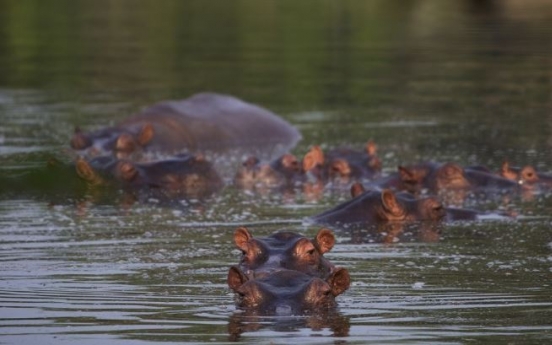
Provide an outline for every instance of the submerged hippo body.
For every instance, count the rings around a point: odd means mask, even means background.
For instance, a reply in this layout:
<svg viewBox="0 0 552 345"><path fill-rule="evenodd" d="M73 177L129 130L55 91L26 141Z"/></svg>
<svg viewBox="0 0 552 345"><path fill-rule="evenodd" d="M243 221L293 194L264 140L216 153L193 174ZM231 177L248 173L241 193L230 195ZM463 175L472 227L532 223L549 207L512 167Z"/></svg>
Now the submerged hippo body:
<svg viewBox="0 0 552 345"><path fill-rule="evenodd" d="M236 303L238 307L247 310L255 310L258 314L271 315L299 315L305 313L332 308L336 306L335 297L341 294L349 288L350 278L348 271L343 268L337 268L325 279L309 275L299 271L282 269L265 276L256 278L251 278L247 275L236 265L229 269L227 280L229 286L236 294Z"/></svg>
<svg viewBox="0 0 552 345"><path fill-rule="evenodd" d="M237 246L242 252L239 268L249 276L259 277L280 269L287 269L299 271L317 277L326 278L335 267L322 255L331 250L335 242L335 238L332 232L327 229L320 229L314 239L309 239L299 234L291 232L279 232L267 237L253 237L249 231L244 227L240 227L235 232L234 237L234 241Z"/></svg>
<svg viewBox="0 0 552 345"><path fill-rule="evenodd" d="M353 184L352 189L353 199L345 202L327 211L321 213L310 218L309 222L321 225L350 227L351 226L358 226L375 225L388 222L429 221L440 221L445 217L446 213L445 209L440 201L434 197L416 198L407 193L395 193L388 189L364 191L362 187L358 184Z"/></svg>
<svg viewBox="0 0 552 345"><path fill-rule="evenodd" d="M76 150L92 149L101 152L121 151L129 153L142 149L152 152L172 153L184 151L195 152L221 152L237 149L247 150L252 149L268 153L272 156L283 153L295 146L302 137L297 129L273 113L256 105L245 102L235 97L213 93L201 93L180 101L165 101L154 105L112 127L88 133L77 130L70 144Z"/></svg>
<svg viewBox="0 0 552 345"><path fill-rule="evenodd" d="M87 161L80 159L76 165L77 173L84 179L94 184L99 184L105 181L112 181L119 184L124 188L137 189L144 189L163 192L169 196L198 197L205 197L221 189L223 185L223 181L210 163L201 156L197 156L186 154L182 154L169 159L145 163L138 163L125 160L121 160L108 156L97 157Z"/></svg>

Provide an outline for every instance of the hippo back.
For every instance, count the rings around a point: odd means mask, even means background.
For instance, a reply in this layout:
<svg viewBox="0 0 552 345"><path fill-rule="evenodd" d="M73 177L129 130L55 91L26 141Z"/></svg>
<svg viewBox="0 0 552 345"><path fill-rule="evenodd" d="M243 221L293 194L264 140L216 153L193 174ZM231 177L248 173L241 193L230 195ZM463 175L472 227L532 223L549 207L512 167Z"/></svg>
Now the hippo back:
<svg viewBox="0 0 552 345"><path fill-rule="evenodd" d="M256 105L245 102L235 97L213 93L199 93L187 99L176 101L167 101L159 103L147 108L140 113L120 123L118 127L139 127L147 123L153 124L155 132L154 137L148 149L162 151L178 151L184 149L191 151L225 151L233 149L239 149L245 152L256 151L269 152L269 156L273 157L294 147L301 138L299 131L284 120L273 113Z"/></svg>

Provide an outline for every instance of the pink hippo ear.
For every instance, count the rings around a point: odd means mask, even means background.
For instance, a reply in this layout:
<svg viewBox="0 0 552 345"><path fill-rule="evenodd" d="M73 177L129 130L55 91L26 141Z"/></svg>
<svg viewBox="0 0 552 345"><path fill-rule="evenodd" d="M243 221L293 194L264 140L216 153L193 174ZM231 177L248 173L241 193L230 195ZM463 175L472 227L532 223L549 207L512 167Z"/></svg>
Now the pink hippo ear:
<svg viewBox="0 0 552 345"><path fill-rule="evenodd" d="M137 142L142 146L144 146L151 142L154 136L155 132L153 125L149 123L146 123L142 128L139 134L138 133Z"/></svg>
<svg viewBox="0 0 552 345"><path fill-rule="evenodd" d="M309 171L315 168L316 166L325 164L324 163L324 155L322 150L319 146L315 145L306 153L303 159L303 170L305 171Z"/></svg>
<svg viewBox="0 0 552 345"><path fill-rule="evenodd" d="M240 227L235 230L234 237L234 242L237 247L244 252L247 252L249 242L253 237L250 233L246 227Z"/></svg>
<svg viewBox="0 0 552 345"><path fill-rule="evenodd" d="M74 130L74 134L70 142L71 147L76 150L81 150L86 148L90 146L91 142L89 138L84 134L80 128L80 127L76 126Z"/></svg>
<svg viewBox="0 0 552 345"><path fill-rule="evenodd" d="M377 153L377 145L371 140L369 140L366 145L365 148L366 153L371 156L375 156Z"/></svg>
<svg viewBox="0 0 552 345"><path fill-rule="evenodd" d="M334 296L338 296L348 289L350 285L350 276L348 272L345 268L338 268L332 272L328 278L327 281L331 288L331 292Z"/></svg>
<svg viewBox="0 0 552 345"><path fill-rule="evenodd" d="M79 177L80 177L86 181L91 183L96 184L101 182L101 178L99 176L90 165L86 160L81 157L79 157L76 162L76 171Z"/></svg>
<svg viewBox="0 0 552 345"><path fill-rule="evenodd" d="M328 229L324 228L323 228L318 231L318 232L315 238L314 239L314 243L315 245L318 249L321 254L323 254L330 251L333 247L335 243L335 237L332 231Z"/></svg>
<svg viewBox="0 0 552 345"><path fill-rule="evenodd" d="M236 266L232 266L229 270L227 278L227 282L229 287L234 291L237 292L241 286L247 282L248 280L247 276Z"/></svg>
<svg viewBox="0 0 552 345"><path fill-rule="evenodd" d="M381 198L382 204L385 210L390 213L394 215L400 215L403 211L403 209L400 204L397 200L395 194L389 189L384 189L381 194Z"/></svg>
<svg viewBox="0 0 552 345"><path fill-rule="evenodd" d="M351 189L350 190L352 198L354 198L362 194L366 191L364 187L361 183L357 182L356 182L351 185Z"/></svg>
<svg viewBox="0 0 552 345"><path fill-rule="evenodd" d="M117 139L115 146L115 150L119 152L131 153L132 152L136 150L137 143L136 142L132 135L128 133L122 133Z"/></svg>
<svg viewBox="0 0 552 345"><path fill-rule="evenodd" d="M518 178L518 174L510 168L510 165L508 161L504 161L502 164L500 174L503 177L507 179L513 180L517 180Z"/></svg>

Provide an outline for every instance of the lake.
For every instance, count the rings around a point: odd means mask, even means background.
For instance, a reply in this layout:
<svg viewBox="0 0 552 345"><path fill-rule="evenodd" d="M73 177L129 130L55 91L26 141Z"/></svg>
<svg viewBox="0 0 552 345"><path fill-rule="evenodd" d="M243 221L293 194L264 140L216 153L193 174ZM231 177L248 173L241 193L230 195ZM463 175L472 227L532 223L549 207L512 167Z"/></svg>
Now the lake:
<svg viewBox="0 0 552 345"><path fill-rule="evenodd" d="M79 180L70 164L69 141L76 125L88 130L110 125L147 106L163 100L182 99L203 91L226 93L270 109L298 128L304 137L292 152L301 158L313 144L328 149L345 145L360 148L370 139L377 143L385 174L395 171L397 166L421 161L454 162L464 165L484 165L496 171L505 159L518 166L530 164L545 172L552 171L552 3L546 0L378 1L265 1L243 0L145 1L0 0L0 343L11 344L110 344L163 343L383 344L545 343L552 342L552 198L549 194L472 204L482 211L513 211L517 218L442 224L437 235L427 239L412 232L383 244L366 233L335 229L337 244L325 257L349 270L352 282L349 290L337 298L338 308L326 314L254 318L238 311L225 279L229 268L241 257L232 240L235 228L246 225L255 236L265 236L283 228L313 237L320 227L306 225L304 219L348 199L346 193L326 193L314 200L300 193L294 195L246 193L230 186L206 202L193 201L167 206L153 200L130 204L120 191L91 188Z"/></svg>

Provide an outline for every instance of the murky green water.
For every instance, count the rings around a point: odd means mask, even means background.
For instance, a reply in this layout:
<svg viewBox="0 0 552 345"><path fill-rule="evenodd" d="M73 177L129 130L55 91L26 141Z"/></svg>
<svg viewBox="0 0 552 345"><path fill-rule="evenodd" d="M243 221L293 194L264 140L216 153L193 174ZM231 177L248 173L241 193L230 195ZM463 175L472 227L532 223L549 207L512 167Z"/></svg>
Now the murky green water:
<svg viewBox="0 0 552 345"><path fill-rule="evenodd" d="M305 137L293 153L303 155L312 143L328 148L344 144L360 146L370 137L378 143L385 171L393 171L398 164L428 159L498 167L506 157L516 165L533 164L543 171L552 171L552 5L547 1L248 1L0 1L0 343L21 344L55 343L110 344L163 342L218 343L405 343L546 343L552 341L552 199L546 194L531 200L513 200L506 204L488 203L477 206L483 209L514 209L521 215L517 220L445 224L438 242L424 242L414 235L392 244L371 243L363 234L336 231L338 243L328 257L351 272L353 286L338 299L339 309L328 315L256 319L237 313L226 280L227 268L239 259L231 239L236 226L247 225L255 235L267 235L280 228L315 235L317 228L302 225L303 218L329 208L345 197L328 193L315 202L303 196L248 195L229 187L208 203L176 207L158 207L154 203L126 206L120 193L86 189L69 168L45 168L49 158L64 158L73 127L95 128L111 124L137 110L161 100L183 98L204 90L228 93L269 108L297 126Z"/></svg>

